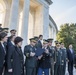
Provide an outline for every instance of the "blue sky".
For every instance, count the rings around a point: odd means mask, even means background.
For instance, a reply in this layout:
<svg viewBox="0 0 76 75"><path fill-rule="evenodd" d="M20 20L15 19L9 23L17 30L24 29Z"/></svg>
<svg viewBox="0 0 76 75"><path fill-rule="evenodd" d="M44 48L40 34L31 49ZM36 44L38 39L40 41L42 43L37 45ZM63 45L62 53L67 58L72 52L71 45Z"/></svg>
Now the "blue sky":
<svg viewBox="0 0 76 75"><path fill-rule="evenodd" d="M54 2L52 3L54 4L50 5L50 9L49 12L52 17L56 23L58 27L59 30L61 24L68 23L76 23L76 0L51 0Z"/></svg>

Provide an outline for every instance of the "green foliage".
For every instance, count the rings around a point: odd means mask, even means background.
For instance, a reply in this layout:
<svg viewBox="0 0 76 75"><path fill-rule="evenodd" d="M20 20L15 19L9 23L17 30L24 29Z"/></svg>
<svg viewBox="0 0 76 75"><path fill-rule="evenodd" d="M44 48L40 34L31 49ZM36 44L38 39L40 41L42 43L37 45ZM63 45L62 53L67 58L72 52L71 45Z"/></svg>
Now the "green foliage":
<svg viewBox="0 0 76 75"><path fill-rule="evenodd" d="M76 24L72 23L72 24L67 23L62 25L61 24L60 30L57 35L57 39L59 42L63 42L64 43L66 48L68 48L69 44L73 44L74 49L76 50Z"/></svg>

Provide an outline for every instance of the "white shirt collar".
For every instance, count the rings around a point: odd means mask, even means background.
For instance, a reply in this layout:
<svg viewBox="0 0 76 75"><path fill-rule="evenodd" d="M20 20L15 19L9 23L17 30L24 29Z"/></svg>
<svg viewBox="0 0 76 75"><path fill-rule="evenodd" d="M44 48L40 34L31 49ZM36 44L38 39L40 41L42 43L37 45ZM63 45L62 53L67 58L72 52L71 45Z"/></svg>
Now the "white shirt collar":
<svg viewBox="0 0 76 75"><path fill-rule="evenodd" d="M14 45L15 45L13 41L10 42Z"/></svg>

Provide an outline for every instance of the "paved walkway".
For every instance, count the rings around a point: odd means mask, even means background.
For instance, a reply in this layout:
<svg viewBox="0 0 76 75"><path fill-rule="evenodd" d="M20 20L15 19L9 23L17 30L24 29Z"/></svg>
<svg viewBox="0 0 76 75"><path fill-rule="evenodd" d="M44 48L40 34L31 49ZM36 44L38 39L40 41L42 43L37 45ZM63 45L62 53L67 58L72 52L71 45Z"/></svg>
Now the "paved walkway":
<svg viewBox="0 0 76 75"><path fill-rule="evenodd" d="M76 75L76 69L74 67L73 75ZM64 75L69 75L66 67L66 74Z"/></svg>

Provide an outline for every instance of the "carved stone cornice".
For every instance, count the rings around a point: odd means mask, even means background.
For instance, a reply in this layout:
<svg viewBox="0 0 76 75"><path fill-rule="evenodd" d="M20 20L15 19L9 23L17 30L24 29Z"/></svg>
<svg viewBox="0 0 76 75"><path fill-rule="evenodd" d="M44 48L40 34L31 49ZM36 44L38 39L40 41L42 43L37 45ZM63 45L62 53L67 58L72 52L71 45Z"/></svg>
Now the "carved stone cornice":
<svg viewBox="0 0 76 75"><path fill-rule="evenodd" d="M50 6L53 2L50 0L45 0Z"/></svg>

